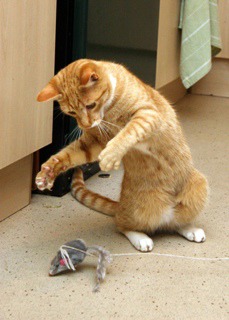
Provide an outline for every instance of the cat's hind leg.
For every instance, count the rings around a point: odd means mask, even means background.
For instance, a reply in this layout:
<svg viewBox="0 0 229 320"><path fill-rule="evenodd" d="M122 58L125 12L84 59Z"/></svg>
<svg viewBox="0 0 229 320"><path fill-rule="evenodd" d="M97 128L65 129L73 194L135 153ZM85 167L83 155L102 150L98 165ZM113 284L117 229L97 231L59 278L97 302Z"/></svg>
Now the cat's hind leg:
<svg viewBox="0 0 229 320"><path fill-rule="evenodd" d="M160 190L162 189L146 190L139 192L138 188L142 186L139 183L137 187L130 183L130 179L126 183L124 175L123 185L118 209L115 215L115 222L119 231L126 236L134 247L138 250L144 252L151 251L154 245L152 239L146 234L151 234L156 231L161 222L162 215L171 205L170 196Z"/></svg>
<svg viewBox="0 0 229 320"><path fill-rule="evenodd" d="M122 231L122 232L129 240L134 247L138 250L143 252L147 252L152 251L154 244L153 245L153 240L144 233L135 231Z"/></svg>
<svg viewBox="0 0 229 320"><path fill-rule="evenodd" d="M178 233L190 241L199 242L205 242L206 238L204 230L199 228L196 228L192 225L194 220L203 209L207 200L208 191L208 187L207 182L204 176L196 170L194 170L185 186L182 191L177 198L178 203L174 209L175 220L178 226L176 230Z"/></svg>

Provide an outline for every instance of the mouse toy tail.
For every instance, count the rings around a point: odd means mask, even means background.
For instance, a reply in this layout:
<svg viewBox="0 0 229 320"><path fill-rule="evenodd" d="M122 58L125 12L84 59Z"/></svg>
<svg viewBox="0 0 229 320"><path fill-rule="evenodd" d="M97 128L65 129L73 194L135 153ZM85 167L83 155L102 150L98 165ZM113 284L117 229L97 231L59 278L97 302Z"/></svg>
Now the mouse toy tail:
<svg viewBox="0 0 229 320"><path fill-rule="evenodd" d="M93 292L95 292L99 291L100 284L104 279L105 278L107 265L111 263L112 259L111 260L110 252L106 250L102 247L98 246L92 246L88 248L88 253L93 255L98 256L98 261L96 273L97 279L97 283L93 290Z"/></svg>

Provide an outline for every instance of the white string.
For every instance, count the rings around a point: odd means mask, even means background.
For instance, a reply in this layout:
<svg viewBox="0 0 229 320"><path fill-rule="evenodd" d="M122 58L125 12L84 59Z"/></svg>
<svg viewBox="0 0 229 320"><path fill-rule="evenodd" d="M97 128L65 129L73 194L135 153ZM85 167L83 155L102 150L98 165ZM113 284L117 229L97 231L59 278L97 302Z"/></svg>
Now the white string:
<svg viewBox="0 0 229 320"><path fill-rule="evenodd" d="M167 257L184 259L202 261L225 261L229 260L229 258L227 257L216 258L200 257L195 257L179 255L168 254L164 253L146 252L137 252L133 253L122 253L110 254L111 257L133 256L137 256L142 255L160 256ZM71 260L67 252L67 255L65 253L66 250L63 249L63 247L75 250L86 254L92 256L96 256L92 254L81 249L69 246L64 245L60 247L61 255L63 251L64 253L63 259L66 260L66 256L67 256L69 262Z"/></svg>
<svg viewBox="0 0 229 320"><path fill-rule="evenodd" d="M63 244L60 248L60 251L65 249L62 248L67 248L77 251L81 252L87 255L91 256L95 257L93 256L98 257L93 254L81 249L75 247L64 245Z"/></svg>
<svg viewBox="0 0 229 320"><path fill-rule="evenodd" d="M67 250L66 250L62 247L64 247L63 245L60 249L61 256L64 261L66 266L67 266L67 268L72 270L74 271L76 270L72 262L71 258L70 258L68 253Z"/></svg>
<svg viewBox="0 0 229 320"><path fill-rule="evenodd" d="M138 253L124 253L116 254L112 254L110 255L114 257L129 256L135 256L144 255L161 256L175 258L187 259L191 260L208 261L225 261L229 260L229 258L228 257L216 258L194 257L179 255L167 254L151 252L140 252Z"/></svg>

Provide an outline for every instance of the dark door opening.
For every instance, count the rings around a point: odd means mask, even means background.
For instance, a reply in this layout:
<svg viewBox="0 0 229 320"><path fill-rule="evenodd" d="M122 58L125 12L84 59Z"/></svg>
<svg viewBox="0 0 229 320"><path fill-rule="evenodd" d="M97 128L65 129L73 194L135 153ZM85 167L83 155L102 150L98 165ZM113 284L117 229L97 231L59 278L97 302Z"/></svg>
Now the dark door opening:
<svg viewBox="0 0 229 320"><path fill-rule="evenodd" d="M69 0L67 1L57 0L56 38L55 61L55 74L70 63L75 60L86 57L87 27L88 5L88 0ZM77 126L75 120L70 117L65 115L60 111L58 103L54 102L53 119L53 139L51 144L41 149L37 158L37 170L40 170L40 166L51 156L77 138L73 131ZM55 182L52 191L46 190L42 191L36 190L33 192L56 196L62 196L70 191L70 186L73 170L70 170L65 173L60 175ZM100 170L98 164L93 164L81 166L84 172L84 178L86 179Z"/></svg>

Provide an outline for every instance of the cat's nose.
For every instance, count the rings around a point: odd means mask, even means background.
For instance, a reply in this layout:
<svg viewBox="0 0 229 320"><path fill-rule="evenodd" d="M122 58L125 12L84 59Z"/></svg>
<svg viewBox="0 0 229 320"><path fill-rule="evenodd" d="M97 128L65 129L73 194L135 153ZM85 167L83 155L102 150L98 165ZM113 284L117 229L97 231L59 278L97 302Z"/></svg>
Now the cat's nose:
<svg viewBox="0 0 229 320"><path fill-rule="evenodd" d="M91 126L91 128L99 125L101 121L102 120L96 120L96 122L95 120Z"/></svg>

